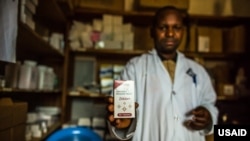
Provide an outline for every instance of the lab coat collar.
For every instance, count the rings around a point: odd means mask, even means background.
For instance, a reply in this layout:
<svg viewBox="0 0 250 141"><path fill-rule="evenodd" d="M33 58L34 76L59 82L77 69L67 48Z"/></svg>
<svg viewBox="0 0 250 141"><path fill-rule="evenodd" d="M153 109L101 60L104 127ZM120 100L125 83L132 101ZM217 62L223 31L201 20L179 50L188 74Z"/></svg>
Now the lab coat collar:
<svg viewBox="0 0 250 141"><path fill-rule="evenodd" d="M160 60L160 58L157 53L156 49L155 48L151 50L150 49L149 54L151 54L158 57ZM185 57L184 54L177 50L176 53L177 51L177 60L179 60L184 57Z"/></svg>

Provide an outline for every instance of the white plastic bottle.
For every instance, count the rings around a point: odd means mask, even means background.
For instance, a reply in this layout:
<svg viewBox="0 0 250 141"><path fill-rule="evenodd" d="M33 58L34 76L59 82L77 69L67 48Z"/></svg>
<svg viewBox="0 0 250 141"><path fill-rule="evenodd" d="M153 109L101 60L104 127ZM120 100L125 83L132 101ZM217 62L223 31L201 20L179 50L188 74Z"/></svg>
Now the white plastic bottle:
<svg viewBox="0 0 250 141"><path fill-rule="evenodd" d="M47 68L45 65L40 65L36 68L38 68L38 85L37 89L40 90L44 90L45 88L45 75Z"/></svg>
<svg viewBox="0 0 250 141"><path fill-rule="evenodd" d="M34 73L35 68L37 64L37 62L30 60L25 60L23 64L21 65L20 70L20 74L19 79L18 88L23 89L31 89L33 84L31 83L35 82L34 80L36 79Z"/></svg>

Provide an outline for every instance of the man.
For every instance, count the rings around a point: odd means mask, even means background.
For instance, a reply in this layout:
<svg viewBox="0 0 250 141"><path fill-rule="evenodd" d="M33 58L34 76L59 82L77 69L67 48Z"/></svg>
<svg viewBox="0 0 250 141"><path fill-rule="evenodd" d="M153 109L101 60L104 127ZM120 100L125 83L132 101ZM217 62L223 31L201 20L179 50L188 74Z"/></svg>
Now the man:
<svg viewBox="0 0 250 141"><path fill-rule="evenodd" d="M208 74L204 68L197 63L185 57L182 53L177 50L183 36L184 28L182 13L174 7L168 6L160 9L156 12L151 29L151 35L154 40L155 48L150 51L150 52L134 58L129 61L120 77L121 80L135 80L136 118L132 119L115 119L113 114L114 108L113 101L113 97L108 97L108 124L112 133L120 140L145 141L205 141L205 135L213 133L213 125L217 123L218 109L215 107L216 95Z"/></svg>

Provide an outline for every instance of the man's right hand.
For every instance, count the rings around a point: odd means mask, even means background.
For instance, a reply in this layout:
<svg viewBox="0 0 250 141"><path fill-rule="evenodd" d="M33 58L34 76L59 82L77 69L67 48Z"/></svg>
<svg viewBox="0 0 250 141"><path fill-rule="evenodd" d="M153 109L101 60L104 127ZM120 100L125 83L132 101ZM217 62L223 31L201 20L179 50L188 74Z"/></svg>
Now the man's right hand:
<svg viewBox="0 0 250 141"><path fill-rule="evenodd" d="M107 97L107 110L108 116L107 114L107 119L111 124L117 128L121 129L128 128L130 125L132 121L132 119L130 118L119 118L115 119L114 116L114 98L112 96L108 96L110 97ZM138 104L135 104L136 109L138 106Z"/></svg>

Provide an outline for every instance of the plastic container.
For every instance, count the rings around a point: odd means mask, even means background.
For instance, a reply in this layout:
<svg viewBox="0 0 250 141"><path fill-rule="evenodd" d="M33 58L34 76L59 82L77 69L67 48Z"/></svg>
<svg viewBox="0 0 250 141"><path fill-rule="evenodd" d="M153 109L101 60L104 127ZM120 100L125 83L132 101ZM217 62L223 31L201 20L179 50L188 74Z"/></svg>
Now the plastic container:
<svg viewBox="0 0 250 141"><path fill-rule="evenodd" d="M19 82L18 87L21 89L31 89L35 87L37 85L35 84L37 80L36 75L36 66L37 62L29 60L25 60L23 64L21 65L20 70Z"/></svg>
<svg viewBox="0 0 250 141"><path fill-rule="evenodd" d="M43 65L40 65L36 68L38 68L38 85L37 89L40 90L44 90L45 88L45 75L47 68L47 67Z"/></svg>

